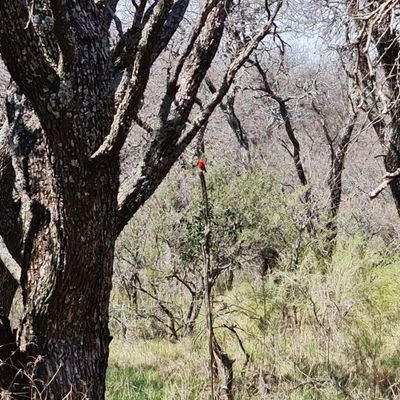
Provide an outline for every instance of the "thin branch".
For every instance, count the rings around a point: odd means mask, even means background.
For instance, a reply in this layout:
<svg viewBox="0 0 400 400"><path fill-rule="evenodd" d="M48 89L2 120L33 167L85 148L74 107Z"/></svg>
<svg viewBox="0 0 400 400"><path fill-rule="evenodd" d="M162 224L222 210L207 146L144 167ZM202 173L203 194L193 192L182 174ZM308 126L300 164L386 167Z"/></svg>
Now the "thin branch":
<svg viewBox="0 0 400 400"><path fill-rule="evenodd" d="M240 147L246 151L248 159L247 161L250 162L251 158L249 150L249 144L248 135L246 131L243 127L240 120L235 111L234 105L235 101L236 88L232 89L234 90L230 90L226 96L227 97L225 103L223 100L220 104L220 109L222 110L231 129L234 133L236 137ZM212 94L215 94L217 89L216 88L209 76L205 76L205 83L208 88Z"/></svg>
<svg viewBox="0 0 400 400"><path fill-rule="evenodd" d="M112 53L111 57L115 65L115 74L127 68L132 63L136 53L137 47L143 27L149 20L154 10L156 2L144 12L147 1L142 0L137 8L132 26L123 35ZM166 19L161 32L158 36L157 42L152 52L152 63L156 60L161 53L167 46L180 24L185 14L189 0L178 0L172 7Z"/></svg>
<svg viewBox="0 0 400 400"><path fill-rule="evenodd" d="M231 63L226 72L219 88L208 103L198 115L195 119L190 128L180 140L178 144L181 148L185 148L187 145L197 133L203 124L206 123L214 110L226 94L233 82L238 71L248 59L253 51L257 48L258 44L269 34L271 29L274 25L274 21L283 4L283 0L278 0L276 7L270 18L254 37L249 42L239 54Z"/></svg>
<svg viewBox="0 0 400 400"><path fill-rule="evenodd" d="M256 56L255 60L251 60L251 64L255 66L262 79L263 85L263 89L268 95L272 99L278 103L280 115L284 123L286 133L293 147L293 151L288 153L292 154L292 158L294 162L298 178L302 186L308 186L308 180L306 174L300 155L300 144L297 139L292 123L287 104L287 100L283 98L274 91L269 83L266 71L262 67L259 61Z"/></svg>
<svg viewBox="0 0 400 400"><path fill-rule="evenodd" d="M20 266L10 253L4 241L2 236L0 234L0 259L7 270L16 281L19 285L20 282L21 274L21 268Z"/></svg>
<svg viewBox="0 0 400 400"><path fill-rule="evenodd" d="M330 150L330 155L331 163L333 163L335 157L334 142L330 134L326 117L322 112L322 111L316 104L314 100L315 99L312 99L311 104L312 108L314 111L319 117L319 121L322 127L324 134L329 146Z"/></svg>
<svg viewBox="0 0 400 400"><path fill-rule="evenodd" d="M376 198L384 189L394 181L398 179L400 175L400 168L399 168L393 172L387 172L382 179L382 183L378 186L372 191L371 191L369 195L371 200Z"/></svg>
<svg viewBox="0 0 400 400"><path fill-rule="evenodd" d="M216 365L214 352L216 348L214 339L212 305L212 286L211 277L212 273L210 249L211 245L211 230L209 216L209 208L208 195L205 177L205 170L198 170L201 186L202 200L204 224L202 245L203 261L204 298L205 306L206 321L209 357L209 374L210 382L211 400L215 398L214 394L215 366Z"/></svg>
<svg viewBox="0 0 400 400"><path fill-rule="evenodd" d="M184 66L193 50L196 43L206 23L207 19L209 19L212 9L221 10L221 7L218 7L218 0L208 0L204 5L197 23L194 29L188 44L179 59L171 78L168 81L166 93L162 101L159 116L161 120L165 122L171 110L172 104L176 96L178 89L178 81Z"/></svg>
<svg viewBox="0 0 400 400"><path fill-rule="evenodd" d="M245 361L243 367L246 368L248 364L251 360L251 356L247 351L244 346L243 341L240 336L237 332L236 327L235 325L230 325L224 324L223 326L233 333L235 336L243 353L245 356Z"/></svg>
<svg viewBox="0 0 400 400"><path fill-rule="evenodd" d="M142 0L136 11L131 27L126 31L117 43L111 54L111 59L114 66L114 75L116 75L131 65L134 59L142 30L144 26L148 21L154 9L154 6L149 8L146 13L146 18L143 17L145 9L146 0Z"/></svg>
<svg viewBox="0 0 400 400"><path fill-rule="evenodd" d="M111 16L114 21L119 37L120 38L122 38L124 34L121 21L117 15L112 9L110 6L106 6L107 9Z"/></svg>

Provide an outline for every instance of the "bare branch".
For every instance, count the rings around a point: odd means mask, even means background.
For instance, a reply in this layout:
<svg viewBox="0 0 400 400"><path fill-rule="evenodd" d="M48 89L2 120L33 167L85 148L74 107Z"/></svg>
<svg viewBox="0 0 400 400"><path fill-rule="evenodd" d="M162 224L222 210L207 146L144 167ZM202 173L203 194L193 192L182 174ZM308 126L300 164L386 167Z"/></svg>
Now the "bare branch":
<svg viewBox="0 0 400 400"><path fill-rule="evenodd" d="M150 14L149 9L144 17L146 25L142 33L141 39L136 49L134 42L142 29L137 27L139 21L134 22L133 26L128 33L128 37L121 39L121 43L126 39L125 47L125 51L136 53L136 57L133 63L133 70L128 73L128 81L124 83L125 87L122 91L123 98L119 106L110 132L102 145L92 156L92 161L96 160L100 161L106 157L112 157L118 154L124 143L128 134L131 123L135 121L147 131L151 133L152 129L139 118L138 113L140 106L140 99L145 91L149 77L150 67L158 57L162 51L168 44L183 18L188 4L188 0L179 0L174 5L172 1L166 1L157 3ZM138 7L140 8L135 17L141 19L141 13L143 13L146 1L142 1ZM129 57L125 57L125 61L117 68L127 67L130 59Z"/></svg>
<svg viewBox="0 0 400 400"><path fill-rule="evenodd" d="M247 152L248 160L250 162L249 144L248 137L247 133L243 127L240 120L236 114L234 105L235 101L236 88L229 91L225 102L223 100L220 104L220 107L223 112L230 127L234 133L236 137L241 148L242 148ZM212 94L216 93L216 87L207 75L205 78L205 83Z"/></svg>
<svg viewBox="0 0 400 400"><path fill-rule="evenodd" d="M255 66L262 79L263 85L263 89L269 97L278 103L279 107L279 112L282 119L284 123L286 133L293 147L293 151L288 151L291 155L295 165L296 170L300 183L304 186L308 186L308 181L305 170L302 163L300 155L300 144L297 139L292 123L289 112L287 104L287 100L283 98L274 91L271 86L268 80L266 72L262 67L259 61L256 56L255 60L251 60L251 64ZM284 147L288 150L285 143Z"/></svg>
<svg viewBox="0 0 400 400"><path fill-rule="evenodd" d="M141 0L140 4L136 6L136 10L132 25L124 34L116 45L111 55L111 59L114 65L114 74L120 73L122 71L132 65L134 59L136 54L137 48L143 28L149 20L154 10L156 3L155 3L145 11L145 7L147 2L146 0Z"/></svg>
<svg viewBox="0 0 400 400"><path fill-rule="evenodd" d="M398 179L400 175L400 168L399 168L393 172L387 172L382 179L382 183L378 186L372 191L371 191L369 195L371 200L376 198L384 189L394 181Z"/></svg>
<svg viewBox="0 0 400 400"><path fill-rule="evenodd" d="M10 253L4 241L2 236L0 234L0 259L7 270L13 277L17 282L18 283L20 283L21 272L21 268L20 266Z"/></svg>
<svg viewBox="0 0 400 400"><path fill-rule="evenodd" d="M317 106L314 100L315 99L312 99L311 104L311 106L314 111L319 117L319 121L321 125L326 139L328 143L330 149L330 153L331 163L333 163L335 155L334 145L334 141L330 135L327 120L321 109Z"/></svg>
<svg viewBox="0 0 400 400"><path fill-rule="evenodd" d="M243 366L245 369L252 358L250 354L247 351L244 346L243 341L240 336L237 332L236 328L238 328L234 325L230 325L224 324L223 326L233 333L235 336L243 353L245 356L245 362Z"/></svg>
<svg viewBox="0 0 400 400"><path fill-rule="evenodd" d="M198 115L195 119L191 127L181 139L178 143L180 147L185 148L186 146L198 132L202 125L204 125L208 120L215 108L227 93L234 80L235 76L238 71L248 59L253 51L257 48L258 44L269 34L271 29L274 25L274 22L277 15L283 4L283 0L279 0L276 4L276 8L267 22L249 42L232 62L225 74L222 82L219 88L208 103Z"/></svg>
<svg viewBox="0 0 400 400"><path fill-rule="evenodd" d="M146 0L142 0L137 7L134 20L131 27L121 38L117 44L112 54L112 59L115 64L115 74L127 68L134 58L137 50L137 46L143 27L149 20L154 10L155 3L144 13L144 9L147 2ZM166 47L175 33L185 14L189 1L190 0L178 0L172 7L166 19L155 46L152 53L152 58L153 62L157 59L160 54Z"/></svg>
<svg viewBox="0 0 400 400"><path fill-rule="evenodd" d="M106 7L111 16L114 21L119 37L122 38L124 33L123 30L121 21L114 11L113 11L111 7L107 6Z"/></svg>
<svg viewBox="0 0 400 400"><path fill-rule="evenodd" d="M199 37L207 22L207 19L214 20L212 17L210 19L210 14L213 9L221 11L221 7L217 7L219 1L213 0L209 0L204 5L199 19L194 29L188 44L185 50L180 57L171 78L168 83L166 93L163 99L159 114L161 121L165 122L167 119L171 110L171 107L174 101L178 91L178 80L185 80L180 76L185 65L194 48L196 41L200 41ZM215 29L215 25L210 27ZM208 29L208 31L212 31L214 29ZM194 57L195 52L193 52L192 57Z"/></svg>
<svg viewBox="0 0 400 400"><path fill-rule="evenodd" d="M173 4L173 0L165 0L157 3L153 14L146 25L139 43L131 79L127 86L127 90L114 118L110 132L100 147L91 157L91 162L101 162L106 158L111 158L118 155L127 137L132 122L139 110L141 102L140 101L146 88L149 77L149 74L153 61L152 55L167 15Z"/></svg>

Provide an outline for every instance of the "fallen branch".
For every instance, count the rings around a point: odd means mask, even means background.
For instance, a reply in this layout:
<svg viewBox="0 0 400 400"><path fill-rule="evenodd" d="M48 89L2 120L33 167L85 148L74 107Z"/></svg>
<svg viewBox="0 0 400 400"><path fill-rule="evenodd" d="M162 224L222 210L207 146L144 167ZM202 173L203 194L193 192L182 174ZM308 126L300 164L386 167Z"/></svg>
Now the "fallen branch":
<svg viewBox="0 0 400 400"><path fill-rule="evenodd" d="M371 200L375 198L389 185L400 176L400 167L393 172L387 172L382 179L383 179L382 183L373 190L369 195Z"/></svg>

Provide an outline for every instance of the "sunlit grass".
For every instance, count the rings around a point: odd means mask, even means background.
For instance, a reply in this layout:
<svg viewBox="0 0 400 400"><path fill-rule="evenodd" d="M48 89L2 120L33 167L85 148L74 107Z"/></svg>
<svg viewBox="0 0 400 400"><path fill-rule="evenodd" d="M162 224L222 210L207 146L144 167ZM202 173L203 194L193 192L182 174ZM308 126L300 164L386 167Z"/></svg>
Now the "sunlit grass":
<svg viewBox="0 0 400 400"><path fill-rule="evenodd" d="M199 393L204 391L205 381L207 373L201 349L197 348L195 341L187 340L177 343L170 343L166 341L121 341L115 340L111 346L109 367L107 377L107 400L122 400L127 399L148 400L173 400L178 399L197 400Z"/></svg>

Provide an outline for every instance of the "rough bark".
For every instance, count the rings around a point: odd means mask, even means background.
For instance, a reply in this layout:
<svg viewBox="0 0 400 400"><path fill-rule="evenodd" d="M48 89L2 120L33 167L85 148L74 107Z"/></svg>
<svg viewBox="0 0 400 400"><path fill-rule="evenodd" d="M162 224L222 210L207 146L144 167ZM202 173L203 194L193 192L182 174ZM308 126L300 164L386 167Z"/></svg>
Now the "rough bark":
<svg viewBox="0 0 400 400"><path fill-rule="evenodd" d="M14 258L18 260L20 247L21 234L18 219L20 202L14 198L13 192L15 180L15 176L11 161L11 157L8 150L8 139L7 135L8 129L8 124L4 123L3 127L0 131L0 186L2 190L0 192L0 204L2 205L0 209L0 239ZM0 298L0 318L8 318L11 306L17 286L16 281L0 259L0 287L2 291Z"/></svg>
<svg viewBox="0 0 400 400"><path fill-rule="evenodd" d="M80 7L72 19L71 36L65 35L66 43L52 43L54 49L58 44L61 50L56 71L46 58L34 27L30 22L26 6L21 2L5 2L0 11L0 50L9 71L21 90L15 87L10 90L8 106L9 148L16 177L16 185L22 204L20 216L23 223L21 246L18 258L22 267L21 285L24 305L24 314L21 322L18 342L14 344L20 352L11 361L24 371L22 387L14 385L10 388L2 382L2 387L10 390L14 398L39 398L60 399L70 393L71 398L81 398L85 395L94 399L104 398L104 383L110 337L108 329L108 299L111 286L112 263L115 237L113 226L118 188L118 163L93 169L87 159L103 141L112 121L113 98L110 90L111 66L107 47L108 33L101 24L101 13L90 4ZM58 8L63 5L54 2L50 5L60 13L54 19L60 30L54 30L60 40L63 21L73 10ZM44 8L49 11L48 3Z"/></svg>
<svg viewBox="0 0 400 400"><path fill-rule="evenodd" d="M57 161L47 153L45 133L25 97L14 86L9 95L9 123L13 125L9 132L13 144L11 148L17 186L23 205L24 222L21 255L22 274L21 282L24 305L24 317L21 323L19 345L24 360L35 365L35 369L27 368L25 373L33 379L34 385L24 382L27 394L38 399L42 390L49 398L63 398L71 389L71 396L80 397L87 393L92 398L101 398L104 394L104 384L109 342L108 323L108 294L111 288L111 278L114 236L112 226L113 212L116 208L116 196L118 177L118 167L111 168L111 172L85 170L73 161L61 176L62 166L57 171L52 162ZM114 196L108 197L109 190L114 190ZM59 155L58 163L66 159ZM19 363L22 359L16 359L13 363Z"/></svg>
<svg viewBox="0 0 400 400"><path fill-rule="evenodd" d="M386 170L390 173L396 171L400 166L400 105L399 101L400 89L399 85L400 69L399 59L400 55L400 44L397 30L393 29L392 22L391 13L387 12L385 16L379 19L377 23L371 26L371 35L375 43L379 58L379 63L385 74L385 78L386 84L390 92L390 102L389 106L391 121L391 131L387 146L387 153L385 159L385 164ZM398 213L400 216L400 183L398 178L389 183ZM373 11L375 6L369 6L369 11Z"/></svg>

